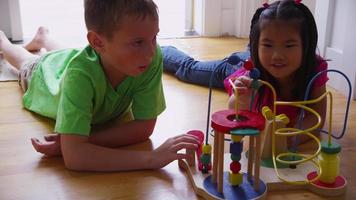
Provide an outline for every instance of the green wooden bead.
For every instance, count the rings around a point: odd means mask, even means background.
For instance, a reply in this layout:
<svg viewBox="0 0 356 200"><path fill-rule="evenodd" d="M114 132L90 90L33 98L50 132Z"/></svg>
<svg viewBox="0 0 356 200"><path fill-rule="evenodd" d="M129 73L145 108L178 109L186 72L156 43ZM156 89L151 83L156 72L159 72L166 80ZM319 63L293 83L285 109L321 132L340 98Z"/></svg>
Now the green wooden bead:
<svg viewBox="0 0 356 200"><path fill-rule="evenodd" d="M200 161L204 164L209 164L211 162L211 158L210 154L202 154L200 158Z"/></svg>
<svg viewBox="0 0 356 200"><path fill-rule="evenodd" d="M231 154L230 158L231 158L232 161L240 161L241 157L241 154Z"/></svg>

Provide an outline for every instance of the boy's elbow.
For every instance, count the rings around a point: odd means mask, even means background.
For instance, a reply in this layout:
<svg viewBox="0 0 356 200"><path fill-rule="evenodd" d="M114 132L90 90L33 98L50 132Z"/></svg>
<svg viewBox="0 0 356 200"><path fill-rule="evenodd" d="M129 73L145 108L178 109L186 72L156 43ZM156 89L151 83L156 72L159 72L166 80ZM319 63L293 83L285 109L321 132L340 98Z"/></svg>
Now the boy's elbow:
<svg viewBox="0 0 356 200"><path fill-rule="evenodd" d="M83 168L85 165L81 163L81 160L75 157L78 157L75 154L77 153L73 153L70 155L63 154L64 166L65 164L66 169L76 171L84 171L85 169Z"/></svg>
<svg viewBox="0 0 356 200"><path fill-rule="evenodd" d="M140 138L139 136L138 139L139 141L137 142L143 142L149 139L150 137L153 133L154 129L149 128L145 130L141 133L143 134L140 134Z"/></svg>
<svg viewBox="0 0 356 200"><path fill-rule="evenodd" d="M64 164L65 164L65 168L69 170L76 171L81 171L82 170L79 166L74 163L70 161L65 161Z"/></svg>
<svg viewBox="0 0 356 200"><path fill-rule="evenodd" d="M144 140L148 140L151 135L153 134L157 119L156 118L154 119L148 120L144 122L146 124L143 124L144 130L143 128L142 137L140 137Z"/></svg>
<svg viewBox="0 0 356 200"><path fill-rule="evenodd" d="M61 139L61 144L62 154L65 166L67 169L77 171L81 171L86 170L85 168L88 164L84 163L86 158L88 158L88 153L87 155L88 150L87 145L88 140L87 137L77 136L65 136L63 135Z"/></svg>

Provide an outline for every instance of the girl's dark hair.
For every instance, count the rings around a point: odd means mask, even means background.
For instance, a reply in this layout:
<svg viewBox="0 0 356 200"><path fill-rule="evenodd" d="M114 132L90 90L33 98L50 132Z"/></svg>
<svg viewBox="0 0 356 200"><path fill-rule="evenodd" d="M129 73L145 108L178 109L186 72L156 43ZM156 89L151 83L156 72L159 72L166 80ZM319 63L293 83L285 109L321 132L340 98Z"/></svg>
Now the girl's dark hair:
<svg viewBox="0 0 356 200"><path fill-rule="evenodd" d="M144 19L149 16L155 18L153 19L158 19L158 10L156 4L151 0L85 0L84 2L85 20L86 26L88 30L92 30L98 33L102 34L108 38L112 37L113 32L119 29L120 22L127 16L132 17L136 17L139 19Z"/></svg>
<svg viewBox="0 0 356 200"><path fill-rule="evenodd" d="M261 71L261 75L260 79L267 81L274 86L278 94L280 90L274 77L263 68L259 60L258 50L260 33L261 33L261 22L264 20L279 20L290 21L298 26L300 31L300 35L302 42L302 58L301 67L296 72L296 77L298 82L293 90L294 98L297 100L302 100L309 80L313 74L317 65L316 54L316 50L318 37L316 24L313 16L310 10L302 3L297 4L294 0L284 0L280 1L277 1L271 4L266 8L258 8L251 21L251 30L249 39L251 47L250 49L252 62L254 63L255 67ZM262 97L265 87L259 90L259 96ZM260 98L257 104L260 106L262 102L262 98Z"/></svg>

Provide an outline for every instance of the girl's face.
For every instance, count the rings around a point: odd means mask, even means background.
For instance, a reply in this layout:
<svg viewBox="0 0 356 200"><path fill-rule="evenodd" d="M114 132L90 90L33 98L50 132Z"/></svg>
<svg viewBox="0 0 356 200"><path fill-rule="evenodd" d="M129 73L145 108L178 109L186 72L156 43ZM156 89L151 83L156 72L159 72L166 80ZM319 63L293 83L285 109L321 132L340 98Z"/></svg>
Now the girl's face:
<svg viewBox="0 0 356 200"><path fill-rule="evenodd" d="M294 81L294 75L297 69L301 66L302 54L302 43L301 38L299 32L299 27L295 25L295 22L290 22L278 20L267 20L262 23L258 47L258 52L259 60L263 68L269 72L279 83L289 83Z"/></svg>

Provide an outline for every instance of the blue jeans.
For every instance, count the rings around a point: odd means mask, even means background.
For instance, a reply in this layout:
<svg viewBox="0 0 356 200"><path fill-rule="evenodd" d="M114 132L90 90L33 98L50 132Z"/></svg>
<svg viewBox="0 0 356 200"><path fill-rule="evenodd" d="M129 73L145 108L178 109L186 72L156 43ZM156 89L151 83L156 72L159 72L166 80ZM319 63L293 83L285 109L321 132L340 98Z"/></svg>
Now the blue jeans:
<svg viewBox="0 0 356 200"><path fill-rule="evenodd" d="M221 60L207 61L200 61L196 60L185 53L176 48L172 46L162 46L163 62L163 67L165 72L172 73L179 79L186 82L206 86L210 86L210 78L211 80L211 87L224 88L223 82L225 78L234 73L243 62L250 57L249 51L241 52L236 52L229 56ZM234 66L227 62L228 58L235 55L237 59L240 59L238 66Z"/></svg>

